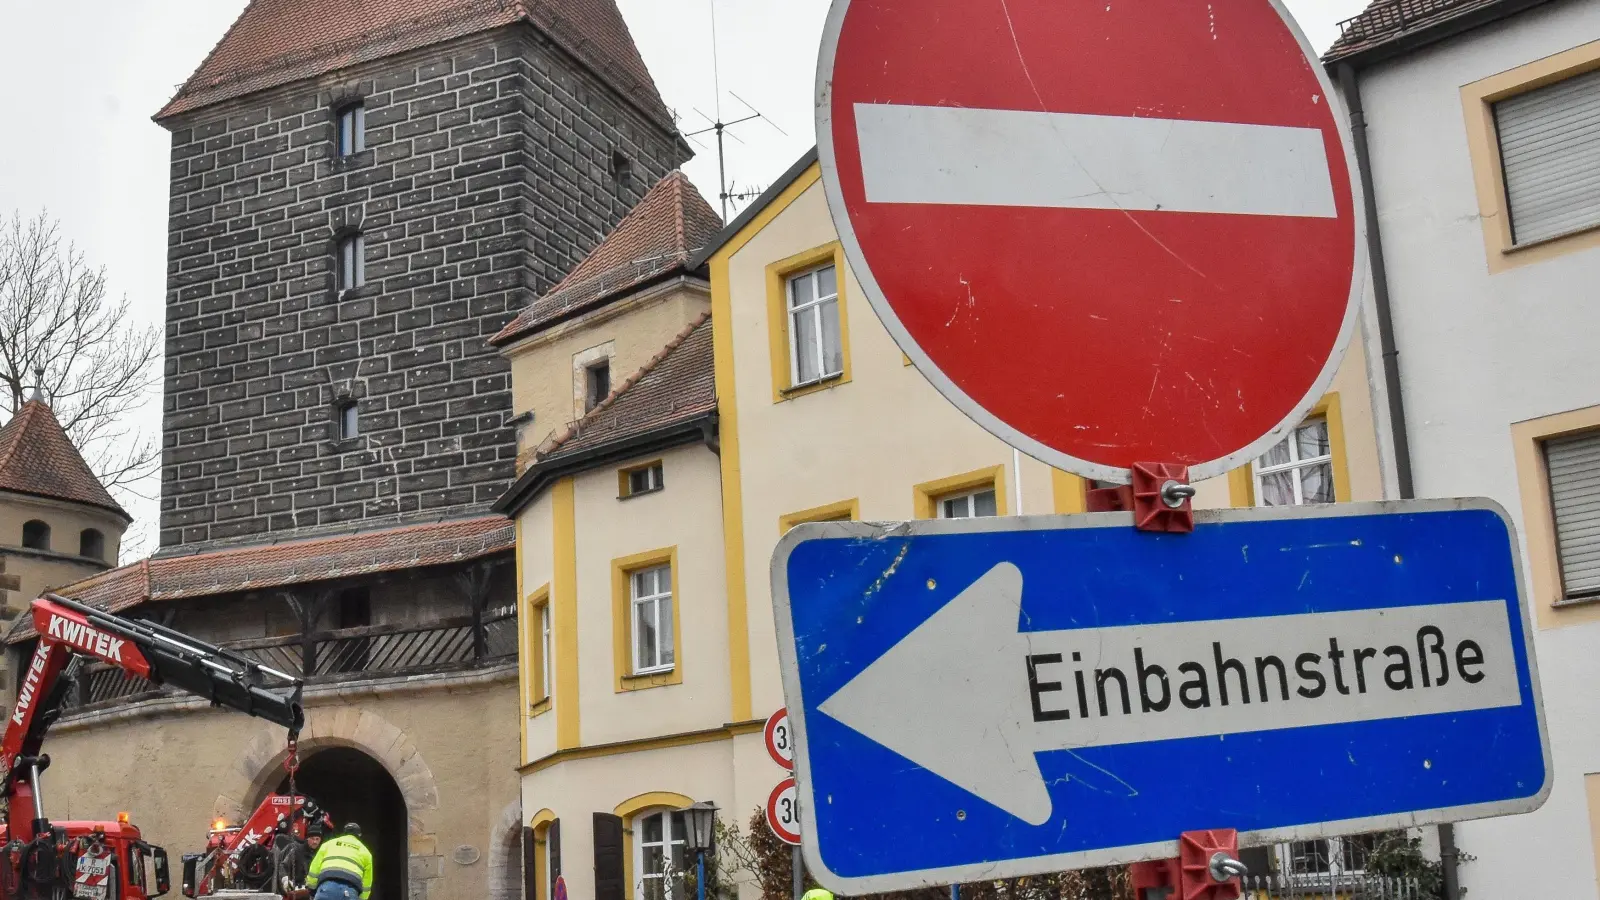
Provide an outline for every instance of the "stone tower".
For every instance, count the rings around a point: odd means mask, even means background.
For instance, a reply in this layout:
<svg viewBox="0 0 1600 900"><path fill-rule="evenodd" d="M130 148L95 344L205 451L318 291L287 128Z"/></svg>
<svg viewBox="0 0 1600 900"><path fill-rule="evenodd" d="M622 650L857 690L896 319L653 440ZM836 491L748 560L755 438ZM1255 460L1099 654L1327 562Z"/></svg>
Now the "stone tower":
<svg viewBox="0 0 1600 900"><path fill-rule="evenodd" d="M507 362L485 343L524 306L562 278L658 180L690 155L611 0L254 0L156 119L172 133L160 555L460 516L487 509L514 476L516 445Z"/></svg>

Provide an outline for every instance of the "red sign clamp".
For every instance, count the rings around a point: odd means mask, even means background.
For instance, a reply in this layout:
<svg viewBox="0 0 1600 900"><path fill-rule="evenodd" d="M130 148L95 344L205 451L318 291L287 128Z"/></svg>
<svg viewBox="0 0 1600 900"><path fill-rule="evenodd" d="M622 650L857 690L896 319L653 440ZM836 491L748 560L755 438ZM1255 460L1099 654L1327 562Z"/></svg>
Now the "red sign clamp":
<svg viewBox="0 0 1600 900"><path fill-rule="evenodd" d="M1162 533L1192 533L1193 527L1192 501L1196 490L1190 485L1188 467L1178 463L1134 463L1131 469L1132 485L1095 489L1087 491L1087 507L1090 512L1125 511L1134 512L1135 527L1142 531Z"/></svg>
<svg viewBox="0 0 1600 900"><path fill-rule="evenodd" d="M1237 900L1242 892L1240 877L1246 873L1245 866L1237 859L1238 849L1237 832L1231 828L1185 832L1180 837L1178 858L1136 863L1129 868L1135 900Z"/></svg>

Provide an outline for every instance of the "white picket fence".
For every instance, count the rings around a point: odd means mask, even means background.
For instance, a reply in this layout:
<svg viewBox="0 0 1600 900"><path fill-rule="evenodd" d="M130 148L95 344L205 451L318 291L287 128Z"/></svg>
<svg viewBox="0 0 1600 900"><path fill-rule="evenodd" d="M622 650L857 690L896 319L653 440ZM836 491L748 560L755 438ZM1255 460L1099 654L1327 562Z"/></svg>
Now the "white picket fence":
<svg viewBox="0 0 1600 900"><path fill-rule="evenodd" d="M1278 875L1244 876L1243 881L1243 897L1247 900L1353 900L1427 900L1417 879L1361 874L1296 874L1292 875Z"/></svg>

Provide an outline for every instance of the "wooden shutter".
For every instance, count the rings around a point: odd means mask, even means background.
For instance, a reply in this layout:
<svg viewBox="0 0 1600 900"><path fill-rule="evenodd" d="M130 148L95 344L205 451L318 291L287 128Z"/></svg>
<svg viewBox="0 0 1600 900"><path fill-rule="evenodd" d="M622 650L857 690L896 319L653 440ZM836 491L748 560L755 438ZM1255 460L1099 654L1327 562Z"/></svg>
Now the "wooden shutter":
<svg viewBox="0 0 1600 900"><path fill-rule="evenodd" d="M628 894L624 870L623 820L618 815L595 812L593 817L595 892L595 900L626 900Z"/></svg>
<svg viewBox="0 0 1600 900"><path fill-rule="evenodd" d="M522 830L522 856L523 894L524 900L539 900L538 887L541 875L539 864L536 835L532 827L524 826Z"/></svg>
<svg viewBox="0 0 1600 900"><path fill-rule="evenodd" d="M1600 430L1549 440L1544 443L1563 584L1563 599L1600 598Z"/></svg>
<svg viewBox="0 0 1600 900"><path fill-rule="evenodd" d="M548 827L546 838L550 870L549 875L550 883L553 885L556 878L560 877L562 873L561 860L561 844L560 819L552 820ZM553 896L550 900L554 900Z"/></svg>
<svg viewBox="0 0 1600 900"><path fill-rule="evenodd" d="M1514 243L1523 245L1600 223L1600 69L1496 102L1494 108Z"/></svg>

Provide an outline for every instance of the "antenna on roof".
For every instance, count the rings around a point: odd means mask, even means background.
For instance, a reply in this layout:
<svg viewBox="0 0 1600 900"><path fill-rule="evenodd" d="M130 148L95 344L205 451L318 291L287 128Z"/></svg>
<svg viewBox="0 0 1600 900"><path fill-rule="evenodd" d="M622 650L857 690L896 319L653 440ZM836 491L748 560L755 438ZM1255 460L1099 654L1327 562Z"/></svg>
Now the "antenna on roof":
<svg viewBox="0 0 1600 900"><path fill-rule="evenodd" d="M708 122L708 127L685 134L685 138L692 140L699 135L714 133L716 137L719 177L719 198L721 202L721 215L724 222L728 220L729 200L746 200L760 195L760 190L736 190L727 179L724 137L730 137L743 145L743 141L728 130L734 126L759 119L765 121L781 134L788 136L779 126L734 92L728 93L747 109L749 114L730 121L723 120L720 102L721 94L716 25L715 0L708 0L711 18L712 55L714 88L716 94L714 108L715 118L697 110L694 111Z"/></svg>

